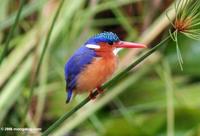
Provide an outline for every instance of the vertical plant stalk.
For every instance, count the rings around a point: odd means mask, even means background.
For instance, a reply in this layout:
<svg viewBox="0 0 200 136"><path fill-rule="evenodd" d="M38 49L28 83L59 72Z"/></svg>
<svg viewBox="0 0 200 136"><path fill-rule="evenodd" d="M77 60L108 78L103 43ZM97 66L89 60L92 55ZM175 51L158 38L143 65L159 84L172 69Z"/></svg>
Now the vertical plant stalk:
<svg viewBox="0 0 200 136"><path fill-rule="evenodd" d="M44 46L42 50L41 56L39 60L38 64L36 68L36 70L33 76L33 80L31 84L30 91L30 95L29 93L27 105L25 109L24 118L25 116L28 112L28 110L30 106L31 102L34 89L35 83L36 85L37 80L36 80L39 73L42 62L48 46L49 44L50 38L55 24L58 17L63 4L65 0L62 0L60 3L58 8L56 12L50 27L49 31L47 35L47 37L45 41ZM25 118L24 119L22 122L22 126L24 126Z"/></svg>
<svg viewBox="0 0 200 136"><path fill-rule="evenodd" d="M10 31L6 40L6 42L4 48L0 57L0 66L6 54L9 47L10 41L12 37L16 27L19 21L20 16L25 3L25 0L21 0L19 9L16 16L15 21Z"/></svg>
<svg viewBox="0 0 200 136"><path fill-rule="evenodd" d="M168 63L164 61L164 74L163 72L164 76L164 80L166 88L166 96L167 108L166 106L167 110L166 108L167 112L167 136L174 136L174 103L173 99L174 101L173 92L173 86L171 74L170 68Z"/></svg>
<svg viewBox="0 0 200 136"><path fill-rule="evenodd" d="M131 70L136 66L143 61L149 56L153 53L163 44L170 39L170 36L167 37L151 49L145 53L135 61L132 63L126 68L122 71L109 81L102 86L102 89L104 89L108 87L114 83L117 82ZM91 100L89 96L86 98L80 103L76 106L70 111L67 113L66 113L63 115L55 122L46 130L43 132L42 136L46 136L48 135L62 123L76 112L82 107L86 104ZM96 90L95 90L92 95L94 96L94 97L98 95L98 91Z"/></svg>

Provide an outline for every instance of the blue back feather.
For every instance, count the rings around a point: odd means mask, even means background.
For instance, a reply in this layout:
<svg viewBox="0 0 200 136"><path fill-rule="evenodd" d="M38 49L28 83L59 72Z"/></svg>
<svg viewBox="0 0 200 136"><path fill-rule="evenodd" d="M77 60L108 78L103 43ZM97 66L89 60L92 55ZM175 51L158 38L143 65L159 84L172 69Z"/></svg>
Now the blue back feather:
<svg viewBox="0 0 200 136"><path fill-rule="evenodd" d="M86 65L91 63L93 59L96 55L95 51L92 50L87 48L88 47L83 46L79 48L75 53L69 60L66 64L65 67L65 79L67 83L66 89L68 90L68 95L67 102L69 102L71 98L73 89L75 89L76 85L77 76Z"/></svg>

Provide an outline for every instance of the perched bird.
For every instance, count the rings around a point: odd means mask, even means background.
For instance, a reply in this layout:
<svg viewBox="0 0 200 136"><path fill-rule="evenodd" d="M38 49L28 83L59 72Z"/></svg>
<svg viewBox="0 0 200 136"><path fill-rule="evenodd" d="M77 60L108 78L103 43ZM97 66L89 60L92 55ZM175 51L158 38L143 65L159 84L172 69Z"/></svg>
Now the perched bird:
<svg viewBox="0 0 200 136"><path fill-rule="evenodd" d="M65 66L65 71L66 89L68 93L66 99L66 103L70 102L73 93L81 93L85 91L89 91L90 93L91 99L92 97L92 92L96 87L99 92L99 93L103 91L101 88L101 86L114 72L117 67L117 59L116 52L117 48L145 48L146 46L142 44L129 42L121 41L115 33L111 32L104 32L96 35L88 39L73 55L68 61Z"/></svg>

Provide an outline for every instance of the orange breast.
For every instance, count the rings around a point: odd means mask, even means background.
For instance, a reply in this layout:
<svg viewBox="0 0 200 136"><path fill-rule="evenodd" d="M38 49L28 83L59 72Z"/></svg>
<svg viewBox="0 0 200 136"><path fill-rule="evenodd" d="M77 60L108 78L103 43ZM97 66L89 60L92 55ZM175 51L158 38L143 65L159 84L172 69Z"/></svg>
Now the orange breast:
<svg viewBox="0 0 200 136"><path fill-rule="evenodd" d="M103 84L114 72L117 66L117 60L116 56L112 55L108 57L98 57L94 59L92 63L85 67L84 69L79 75L77 79L77 84L75 92L80 93L84 91L90 91Z"/></svg>

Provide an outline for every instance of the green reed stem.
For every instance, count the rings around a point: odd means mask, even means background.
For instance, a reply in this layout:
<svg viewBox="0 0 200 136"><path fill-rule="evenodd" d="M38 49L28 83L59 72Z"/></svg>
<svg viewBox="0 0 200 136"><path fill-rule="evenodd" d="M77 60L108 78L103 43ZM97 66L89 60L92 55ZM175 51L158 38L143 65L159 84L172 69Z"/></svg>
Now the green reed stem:
<svg viewBox="0 0 200 136"><path fill-rule="evenodd" d="M108 87L113 84L113 83L118 81L124 76L131 70L140 63L144 60L159 48L164 43L171 38L170 37L169 35L168 37L167 37L151 49L138 58L138 59L129 65L129 66L119 73L113 78L102 86L102 89L104 89ZM61 116L58 120L51 125L48 129L43 132L42 136L46 136L48 135L62 123L76 112L82 107L86 104L91 100L89 96L86 98L80 103L76 106L70 111ZM98 95L98 92L99 91L95 90L92 95L94 96L94 97Z"/></svg>
<svg viewBox="0 0 200 136"><path fill-rule="evenodd" d="M19 21L20 16L25 3L25 0L21 0L19 9L16 16L15 21L12 27L11 28L10 32L8 34L8 38L7 36L6 42L4 48L0 57L0 66L4 58L5 57L9 47L10 41L13 35L15 29Z"/></svg>
<svg viewBox="0 0 200 136"><path fill-rule="evenodd" d="M29 96L28 97L28 103L26 107L24 115L26 115L26 114L28 111L29 107L31 103L32 97L34 91L34 87L37 81L38 80L36 80L39 73L42 62L46 51L49 44L50 38L55 24L58 17L63 4L65 0L62 0L60 3L58 8L56 12L50 27L49 31L47 35L47 37L45 41L44 46L42 50L41 56L39 60L38 64L36 68L36 71L33 77L33 81L32 81L30 89L31 89L30 92ZM24 121L22 121L22 126L24 125ZM25 118L24 119L25 121Z"/></svg>

